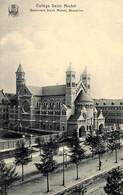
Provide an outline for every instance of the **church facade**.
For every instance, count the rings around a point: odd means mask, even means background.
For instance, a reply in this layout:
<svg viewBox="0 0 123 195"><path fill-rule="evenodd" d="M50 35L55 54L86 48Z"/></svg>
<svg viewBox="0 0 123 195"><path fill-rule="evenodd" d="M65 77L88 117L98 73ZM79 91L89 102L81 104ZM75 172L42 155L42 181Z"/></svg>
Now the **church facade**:
<svg viewBox="0 0 123 195"><path fill-rule="evenodd" d="M9 113L9 128L21 131L25 130L29 132L31 130L40 132L41 131L52 133L65 131L71 133L72 130L77 129L79 137L84 136L88 132L95 128L95 129L104 127L105 123L105 120L103 116L101 111L97 111L93 101L90 94L90 76L85 68L84 73L82 73L78 82L76 80L76 73L70 66L66 72L66 83L63 85L46 86L42 87L32 86L28 86L25 81L25 72L20 64L16 72L16 94L12 96L10 100Z"/></svg>

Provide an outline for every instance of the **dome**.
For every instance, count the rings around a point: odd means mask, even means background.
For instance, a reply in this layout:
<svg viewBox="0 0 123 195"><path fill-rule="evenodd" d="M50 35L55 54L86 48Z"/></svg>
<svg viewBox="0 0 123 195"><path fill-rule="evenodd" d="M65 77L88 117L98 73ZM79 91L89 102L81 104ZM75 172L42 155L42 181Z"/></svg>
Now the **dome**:
<svg viewBox="0 0 123 195"><path fill-rule="evenodd" d="M82 103L80 102L87 103L93 103L93 101L90 95L87 93L83 91L81 91L77 97L76 99L76 103Z"/></svg>

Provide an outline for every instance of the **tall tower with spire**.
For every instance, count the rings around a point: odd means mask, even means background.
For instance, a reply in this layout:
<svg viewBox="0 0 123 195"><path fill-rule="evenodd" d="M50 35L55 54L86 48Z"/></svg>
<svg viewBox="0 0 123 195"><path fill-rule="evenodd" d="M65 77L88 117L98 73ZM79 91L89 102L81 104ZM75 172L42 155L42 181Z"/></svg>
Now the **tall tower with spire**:
<svg viewBox="0 0 123 195"><path fill-rule="evenodd" d="M83 83L86 88L88 93L90 94L90 88L91 90L90 83L90 74L88 74L87 67L88 66L86 66L81 76L81 79Z"/></svg>
<svg viewBox="0 0 123 195"><path fill-rule="evenodd" d="M16 94L18 94L20 90L21 88L22 90L23 85L24 87L25 81L25 72L24 72L21 64L19 64L19 66L16 72Z"/></svg>
<svg viewBox="0 0 123 195"><path fill-rule="evenodd" d="M75 98L76 90L75 92L76 86L76 76L75 72L72 68L72 67L71 63L70 63L68 68L66 72L66 96L65 103L67 107L68 105L71 109L73 107Z"/></svg>

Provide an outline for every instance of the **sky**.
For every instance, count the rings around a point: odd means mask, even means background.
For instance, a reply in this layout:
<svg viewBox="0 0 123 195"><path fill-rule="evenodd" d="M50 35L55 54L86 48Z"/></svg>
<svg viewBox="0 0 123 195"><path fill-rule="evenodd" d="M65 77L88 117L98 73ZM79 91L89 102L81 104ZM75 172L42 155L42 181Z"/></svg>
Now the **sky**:
<svg viewBox="0 0 123 195"><path fill-rule="evenodd" d="M77 82L86 65L91 76L91 90L93 98L123 98L123 0L44 0L0 0L0 76L0 89L4 89L5 92L15 92L15 73L19 64L21 63L26 74L26 82L28 85L41 86L61 84L65 83L65 73L70 62L77 74ZM31 12L30 9L35 8L36 4L65 4L63 3L72 4L76 4L77 9L82 9L82 12L71 12L67 13L59 12L47 12L42 13L40 12ZM17 4L19 7L19 16L13 17L8 15L8 7L12 4Z"/></svg>

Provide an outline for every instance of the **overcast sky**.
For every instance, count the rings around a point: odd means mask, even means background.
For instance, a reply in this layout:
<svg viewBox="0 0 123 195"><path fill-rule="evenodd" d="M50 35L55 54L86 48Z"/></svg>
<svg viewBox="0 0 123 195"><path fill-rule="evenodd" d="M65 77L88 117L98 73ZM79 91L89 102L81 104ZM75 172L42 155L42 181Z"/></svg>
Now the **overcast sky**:
<svg viewBox="0 0 123 195"><path fill-rule="evenodd" d="M78 79L86 65L91 76L92 96L98 98L123 98L123 0L54 0L27 0L29 1L21 0L0 0L0 71L0 88L5 90L7 92L11 92L15 91L15 72L19 63L21 63L26 73L26 83L30 85L35 85L39 86L65 83L65 73L70 61L72 64L77 73L77 77ZM76 3L77 7L84 10L83 12L73 13L52 13L30 12L30 8L34 7L36 3L50 3L65 3ZM19 16L14 18L8 15L8 6L15 3L19 6Z"/></svg>

